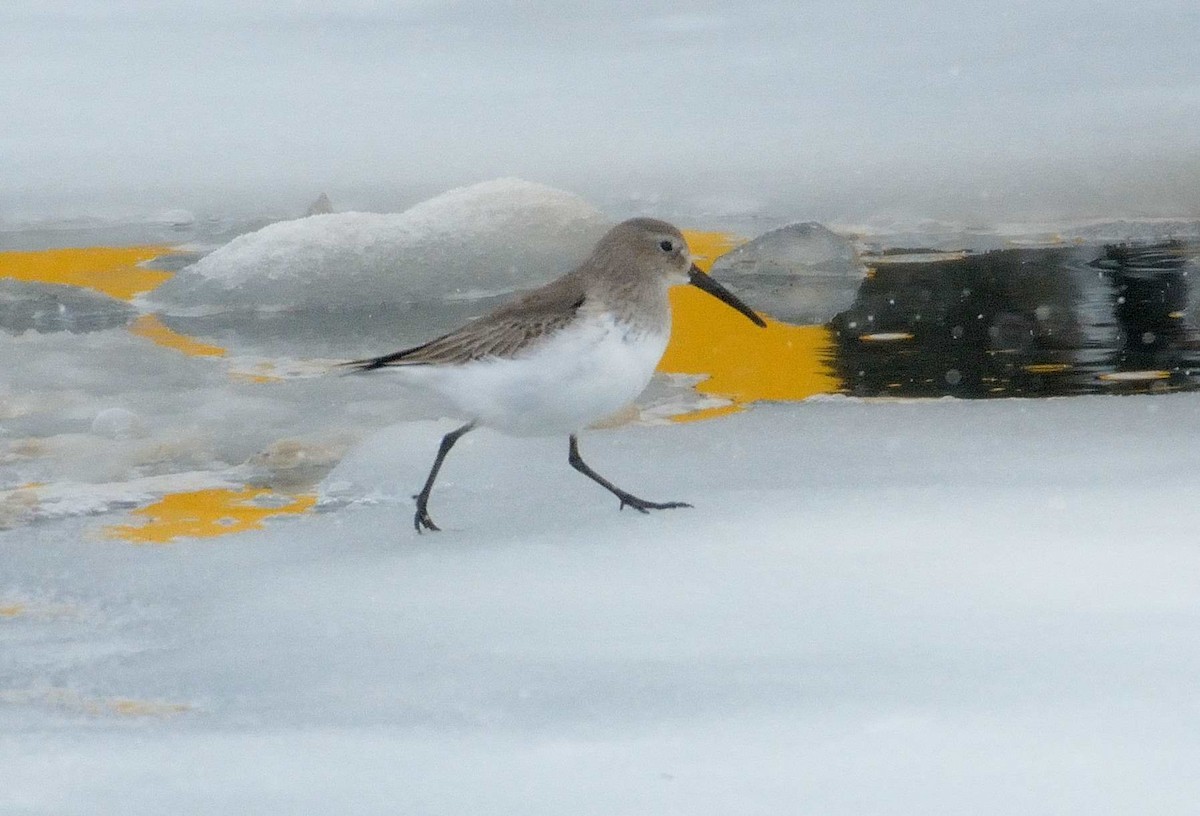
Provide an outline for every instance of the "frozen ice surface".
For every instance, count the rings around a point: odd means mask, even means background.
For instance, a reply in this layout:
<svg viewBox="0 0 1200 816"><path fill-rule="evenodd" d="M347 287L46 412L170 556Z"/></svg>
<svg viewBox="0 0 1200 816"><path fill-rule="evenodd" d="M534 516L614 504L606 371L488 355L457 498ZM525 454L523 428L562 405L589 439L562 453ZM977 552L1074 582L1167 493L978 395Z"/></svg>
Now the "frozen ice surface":
<svg viewBox="0 0 1200 816"><path fill-rule="evenodd" d="M1121 220L1093 222L1069 225L1060 230L1065 238L1091 241L1153 243L1175 239L1195 242L1200 240L1200 221L1188 219L1125 219Z"/></svg>
<svg viewBox="0 0 1200 816"><path fill-rule="evenodd" d="M1194 687L1200 664L1200 572L1196 547L1200 398L1188 395L1050 400L864 402L840 397L756 408L718 421L584 434L582 453L598 471L647 498L691 500L696 508L648 515L617 511L615 500L566 465L566 439L514 440L483 430L465 436L447 462L430 508L447 532L419 537L411 530L411 502L447 424L417 423L391 428L364 442L330 478L353 484L351 502L249 534L149 549L97 538L95 520L69 519L0 534L5 570L0 589L0 812L80 815L185 813L500 814L786 813L1191 814L1199 797L1200 716Z"/></svg>
<svg viewBox="0 0 1200 816"><path fill-rule="evenodd" d="M13 334L21 334L27 331L44 332L70 331L74 333L103 330L126 325L134 318L137 311L127 303L89 289L75 286L22 281L0 278L0 330Z"/></svg>
<svg viewBox="0 0 1200 816"><path fill-rule="evenodd" d="M536 286L565 272L585 257L610 222L593 207L573 194L518 179L500 179L446 192L398 214L336 213L276 223L235 239L184 270L153 293L153 301L171 306L213 305L234 308L345 308L493 295Z"/></svg>
<svg viewBox="0 0 1200 816"><path fill-rule="evenodd" d="M254 474L287 470L292 482L300 472L277 455L280 445L310 446L319 461L330 446L341 449L365 434L402 419L427 417L419 405L407 403L403 394L369 378L324 374L254 382L257 369L234 358L191 357L118 330L80 334L28 332L0 343L0 495L31 482L116 484L129 479L195 472L223 474L230 468L249 465ZM283 369L282 360L271 371Z"/></svg>
<svg viewBox="0 0 1200 816"><path fill-rule="evenodd" d="M803 324L824 323L853 303L861 281L866 277L866 269L860 262L853 241L816 222L791 224L768 232L720 257L713 265L713 274L742 296L754 295L760 302L771 302L771 312L775 317Z"/></svg>

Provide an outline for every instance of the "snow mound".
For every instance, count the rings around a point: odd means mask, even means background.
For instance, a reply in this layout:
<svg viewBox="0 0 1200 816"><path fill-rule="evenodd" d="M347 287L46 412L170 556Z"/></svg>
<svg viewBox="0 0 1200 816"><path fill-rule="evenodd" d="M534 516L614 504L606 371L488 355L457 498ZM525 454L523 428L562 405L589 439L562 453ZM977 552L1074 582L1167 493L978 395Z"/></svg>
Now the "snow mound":
<svg viewBox="0 0 1200 816"><path fill-rule="evenodd" d="M350 308L381 304L483 296L532 287L556 277L582 260L610 224L600 212L574 194L517 179L500 179L449 191L398 214L346 213L319 215L274 224L236 239L187 268L157 290L153 298L165 305L277 308L283 307Z"/></svg>
<svg viewBox="0 0 1200 816"><path fill-rule="evenodd" d="M752 296L759 302L771 302L773 316L796 323L824 323L853 304L860 282L866 278L866 271L851 240L815 222L791 224L766 233L719 258L714 265L712 273L740 295Z"/></svg>

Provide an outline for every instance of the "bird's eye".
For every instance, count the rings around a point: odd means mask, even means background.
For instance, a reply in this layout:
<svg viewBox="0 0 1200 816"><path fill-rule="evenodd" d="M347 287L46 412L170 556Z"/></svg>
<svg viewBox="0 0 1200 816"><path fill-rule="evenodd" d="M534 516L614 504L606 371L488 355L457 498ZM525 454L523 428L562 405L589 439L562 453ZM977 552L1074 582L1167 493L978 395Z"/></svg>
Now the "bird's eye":
<svg viewBox="0 0 1200 816"><path fill-rule="evenodd" d="M674 248L672 241L668 240L662 240L659 245L662 250L666 252L671 252Z"/></svg>

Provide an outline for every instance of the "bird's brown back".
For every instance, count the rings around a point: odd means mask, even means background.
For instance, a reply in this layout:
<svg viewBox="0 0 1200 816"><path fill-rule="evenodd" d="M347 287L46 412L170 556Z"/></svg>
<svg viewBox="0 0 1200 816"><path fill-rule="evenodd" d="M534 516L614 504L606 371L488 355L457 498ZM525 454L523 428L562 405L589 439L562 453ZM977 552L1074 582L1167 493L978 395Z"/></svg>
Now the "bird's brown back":
<svg viewBox="0 0 1200 816"><path fill-rule="evenodd" d="M378 357L348 362L346 366L365 371L390 366L407 366L437 364L446 365L461 364L490 357L512 357L540 339L555 333L570 322L586 301L586 291L578 269L497 308L490 313L456 330L414 347Z"/></svg>

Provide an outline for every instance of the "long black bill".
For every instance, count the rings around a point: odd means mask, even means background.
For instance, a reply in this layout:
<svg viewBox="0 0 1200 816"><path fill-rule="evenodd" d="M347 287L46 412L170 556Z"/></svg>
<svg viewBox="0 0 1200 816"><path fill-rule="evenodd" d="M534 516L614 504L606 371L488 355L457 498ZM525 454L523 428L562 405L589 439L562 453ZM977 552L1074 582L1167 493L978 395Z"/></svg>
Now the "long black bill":
<svg viewBox="0 0 1200 816"><path fill-rule="evenodd" d="M766 323L747 305L709 275L693 264L689 271L689 282L735 309L760 327L766 327Z"/></svg>

